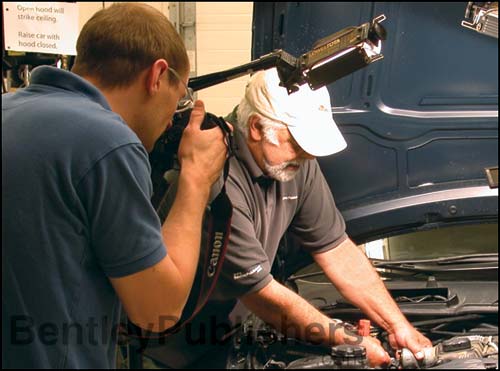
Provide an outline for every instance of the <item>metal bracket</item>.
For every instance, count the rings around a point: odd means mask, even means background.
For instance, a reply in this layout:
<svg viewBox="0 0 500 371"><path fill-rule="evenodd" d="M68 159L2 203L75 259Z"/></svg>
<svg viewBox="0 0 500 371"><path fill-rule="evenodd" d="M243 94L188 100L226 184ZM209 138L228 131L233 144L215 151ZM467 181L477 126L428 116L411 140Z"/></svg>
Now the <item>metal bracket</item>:
<svg viewBox="0 0 500 371"><path fill-rule="evenodd" d="M498 188L498 167L493 167L489 168L485 168L485 170L490 188Z"/></svg>
<svg viewBox="0 0 500 371"><path fill-rule="evenodd" d="M196 67L196 2L169 2L169 19L183 39L190 62L190 77L197 76Z"/></svg>

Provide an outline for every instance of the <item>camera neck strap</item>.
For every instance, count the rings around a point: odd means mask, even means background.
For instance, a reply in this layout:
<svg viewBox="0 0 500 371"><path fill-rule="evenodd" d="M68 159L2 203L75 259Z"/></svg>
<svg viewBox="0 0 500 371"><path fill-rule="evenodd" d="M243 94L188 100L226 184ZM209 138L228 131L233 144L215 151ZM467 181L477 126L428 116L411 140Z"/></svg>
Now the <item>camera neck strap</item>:
<svg viewBox="0 0 500 371"><path fill-rule="evenodd" d="M139 328L129 322L128 327L128 336L130 340L137 339L141 342L146 342L148 346L162 345L162 340L170 335L178 332L199 313L206 303L214 289L221 271L229 240L233 207L231 202L226 192L226 181L229 175L230 159L235 153L235 147L233 133L224 120L220 118L217 123L223 132L226 145L228 149L228 157L225 162L223 172L223 184L221 190L216 197L210 204L205 215L207 219L206 243L203 247L203 259L198 267L194 283L187 302L180 319L173 327L159 334L150 332ZM162 213L161 206L157 212ZM155 340L160 342L155 344Z"/></svg>
<svg viewBox="0 0 500 371"><path fill-rule="evenodd" d="M207 214L208 220L208 237L206 241L206 252L203 263L197 274L196 283L192 288L199 290L195 296L191 294L180 321L172 328L172 332L176 332L196 316L197 313L203 308L214 289L221 270L226 252L230 234L232 213L233 209L232 204L226 192L226 182L229 175L230 165L230 159L235 153L235 146L233 133L223 118L218 118L215 122L221 129L224 134L224 138L228 152L228 156L225 162L223 172L223 184L220 192L211 203ZM196 296L196 303L189 302ZM192 293L197 291L192 290Z"/></svg>

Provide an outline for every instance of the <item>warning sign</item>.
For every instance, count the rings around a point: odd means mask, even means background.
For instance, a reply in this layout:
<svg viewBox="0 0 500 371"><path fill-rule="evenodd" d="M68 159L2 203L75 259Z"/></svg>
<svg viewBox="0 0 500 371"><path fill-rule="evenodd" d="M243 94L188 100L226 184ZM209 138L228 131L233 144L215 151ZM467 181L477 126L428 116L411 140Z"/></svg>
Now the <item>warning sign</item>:
<svg viewBox="0 0 500 371"><path fill-rule="evenodd" d="M9 51L35 52L46 53L72 55L76 55L76 42L78 35L78 6L76 3L56 2L3 2L3 13L5 40L5 49Z"/></svg>

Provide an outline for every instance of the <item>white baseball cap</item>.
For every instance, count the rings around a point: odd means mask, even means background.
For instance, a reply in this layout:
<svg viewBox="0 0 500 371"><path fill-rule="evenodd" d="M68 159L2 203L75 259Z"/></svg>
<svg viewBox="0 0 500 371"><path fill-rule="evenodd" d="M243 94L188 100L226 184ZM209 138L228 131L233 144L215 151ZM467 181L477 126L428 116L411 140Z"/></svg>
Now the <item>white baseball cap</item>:
<svg viewBox="0 0 500 371"><path fill-rule="evenodd" d="M314 91L306 84L301 85L299 90L289 95L286 89L279 85L280 81L276 68L260 71L252 76L246 86L245 99L261 115L271 120L280 122L286 125L293 137L303 150L314 156L327 156L342 151L347 145L332 116L330 96L326 86Z"/></svg>

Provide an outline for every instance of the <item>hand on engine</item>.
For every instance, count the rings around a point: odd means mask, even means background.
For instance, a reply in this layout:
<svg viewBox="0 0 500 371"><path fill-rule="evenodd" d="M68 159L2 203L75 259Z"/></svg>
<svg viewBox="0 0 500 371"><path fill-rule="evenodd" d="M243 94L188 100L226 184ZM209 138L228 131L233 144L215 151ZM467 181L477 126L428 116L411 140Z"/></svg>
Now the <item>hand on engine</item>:
<svg viewBox="0 0 500 371"><path fill-rule="evenodd" d="M431 341L414 328L410 323L406 322L398 325L390 331L389 336L389 340L390 344L394 349L398 349L407 348L414 354L417 360L421 360L424 356L423 352L423 348L429 347L433 346L432 345Z"/></svg>
<svg viewBox="0 0 500 371"><path fill-rule="evenodd" d="M379 340L370 336L366 336L362 338L361 346L365 347L367 359L370 367L378 367L387 366L391 360L389 355L383 348Z"/></svg>

